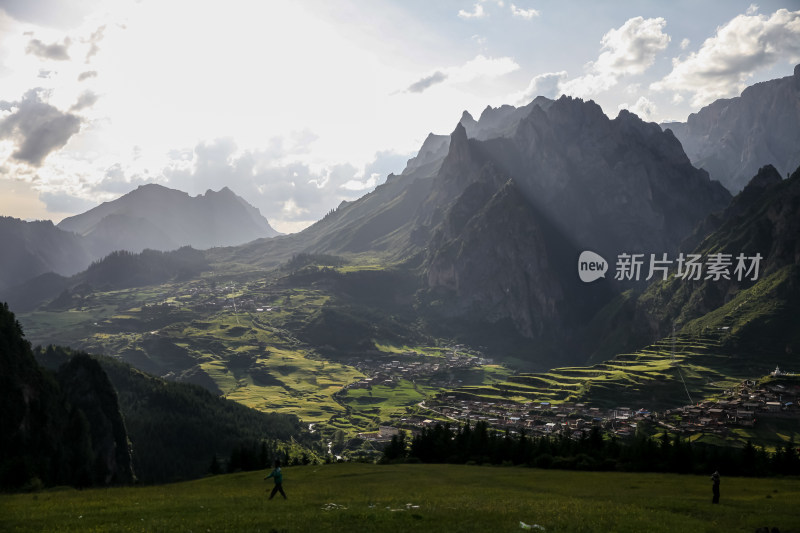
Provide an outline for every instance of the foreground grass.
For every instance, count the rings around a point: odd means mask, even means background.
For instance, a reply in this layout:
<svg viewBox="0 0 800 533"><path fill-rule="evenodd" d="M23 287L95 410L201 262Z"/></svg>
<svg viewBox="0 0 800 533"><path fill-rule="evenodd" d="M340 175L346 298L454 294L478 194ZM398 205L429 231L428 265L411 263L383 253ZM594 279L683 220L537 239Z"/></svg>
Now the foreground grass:
<svg viewBox="0 0 800 533"><path fill-rule="evenodd" d="M353 530L366 532L419 531L523 531L520 522L552 532L717 532L751 532L762 526L777 527L783 532L800 531L800 479L723 478L721 505L711 505L710 483L707 477L652 474L592 473L529 469L442 465L392 465L338 464L285 468L283 484L290 499L266 501L272 481L263 481L264 472L234 474L163 486L73 491L69 490L0 496L0 531L196 531L328 532Z"/></svg>

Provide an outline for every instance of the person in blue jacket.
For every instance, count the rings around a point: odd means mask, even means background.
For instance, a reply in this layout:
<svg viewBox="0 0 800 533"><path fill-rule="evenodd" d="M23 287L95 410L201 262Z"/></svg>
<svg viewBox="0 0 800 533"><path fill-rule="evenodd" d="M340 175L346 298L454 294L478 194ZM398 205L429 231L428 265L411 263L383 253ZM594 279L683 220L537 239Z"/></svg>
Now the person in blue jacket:
<svg viewBox="0 0 800 533"><path fill-rule="evenodd" d="M274 487L270 495L269 500L273 499L273 498L277 492L280 492L284 499L288 499L282 487L282 474L279 460L275 460L274 464L274 468L270 474L264 478L265 480L271 477L274 479Z"/></svg>

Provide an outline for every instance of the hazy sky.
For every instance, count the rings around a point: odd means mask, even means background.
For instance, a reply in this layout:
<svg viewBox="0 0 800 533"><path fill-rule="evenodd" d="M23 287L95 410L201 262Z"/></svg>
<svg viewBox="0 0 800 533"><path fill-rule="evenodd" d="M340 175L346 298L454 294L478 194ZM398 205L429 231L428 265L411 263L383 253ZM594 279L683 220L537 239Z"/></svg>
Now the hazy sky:
<svg viewBox="0 0 800 533"><path fill-rule="evenodd" d="M465 109L477 119L486 105L524 105L538 95L554 97L564 93L596 101L612 119L623 106L647 120L683 119L716 98L736 96L751 83L789 75L800 60L800 0L762 2L683 0L660 1L430 0L224 0L0 0L0 215L58 221L153 181L195 195L227 186L261 210L279 232L297 232L343 201L358 198L384 181L389 172L400 173L429 132L450 134Z"/></svg>

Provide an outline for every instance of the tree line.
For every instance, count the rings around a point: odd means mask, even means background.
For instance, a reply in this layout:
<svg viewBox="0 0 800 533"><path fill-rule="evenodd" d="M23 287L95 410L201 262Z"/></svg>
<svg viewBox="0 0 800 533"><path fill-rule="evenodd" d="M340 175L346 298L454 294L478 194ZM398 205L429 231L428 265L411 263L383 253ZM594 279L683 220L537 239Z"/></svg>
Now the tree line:
<svg viewBox="0 0 800 533"><path fill-rule="evenodd" d="M606 438L597 426L577 440L564 435L546 436L528 436L523 430L516 434L495 431L482 421L472 425L468 423L455 427L448 424L425 428L409 442L404 433L394 436L383 451L382 462L404 462L513 465L574 470L656 472L703 474L718 470L726 475L747 476L800 475L800 456L796 444L791 440L771 453L756 447L749 442L742 448L705 445L688 442L676 434L662 433L660 438L652 438L640 432L630 441L623 441L616 437Z"/></svg>

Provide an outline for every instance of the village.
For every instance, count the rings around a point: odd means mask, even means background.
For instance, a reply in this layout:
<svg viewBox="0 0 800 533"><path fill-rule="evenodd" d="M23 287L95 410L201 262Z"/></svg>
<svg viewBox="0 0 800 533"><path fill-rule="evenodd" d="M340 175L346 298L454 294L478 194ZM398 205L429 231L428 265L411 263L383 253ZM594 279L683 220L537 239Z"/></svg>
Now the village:
<svg viewBox="0 0 800 533"><path fill-rule="evenodd" d="M345 386L345 390L352 389L369 389L376 385L394 386L402 379L412 381L422 377L431 385L444 388L456 387L463 382L457 378L457 370L467 370L493 364L493 360L466 352L462 346L447 346L445 355L437 356L425 355L413 350L409 350L395 356L383 354L347 362L363 373L371 376Z"/></svg>
<svg viewBox="0 0 800 533"><path fill-rule="evenodd" d="M713 434L724 438L736 427L754 427L762 420L768 418L785 418L800 421L800 406L797 402L800 391L800 380L791 380L791 384L771 383L759 388L754 380L745 380L734 390L728 390L717 401L705 401L660 412L656 412L643 408L620 407L603 409L582 403L566 402L562 403L538 402L517 403L484 401L459 398L455 395L445 395L419 404L430 412L430 418L416 415L402 418L392 425L381 426L378 432L362 433L359 437L380 442L389 440L402 429L414 435L424 428L447 422L457 424L484 422L498 431L508 431L513 434L523 431L530 436L567 436L574 439L586 438L593 428L599 428L603 433L623 438L631 438L636 434L637 426L643 423L661 427L684 438L689 438L697 434ZM795 376L776 369L771 376Z"/></svg>

